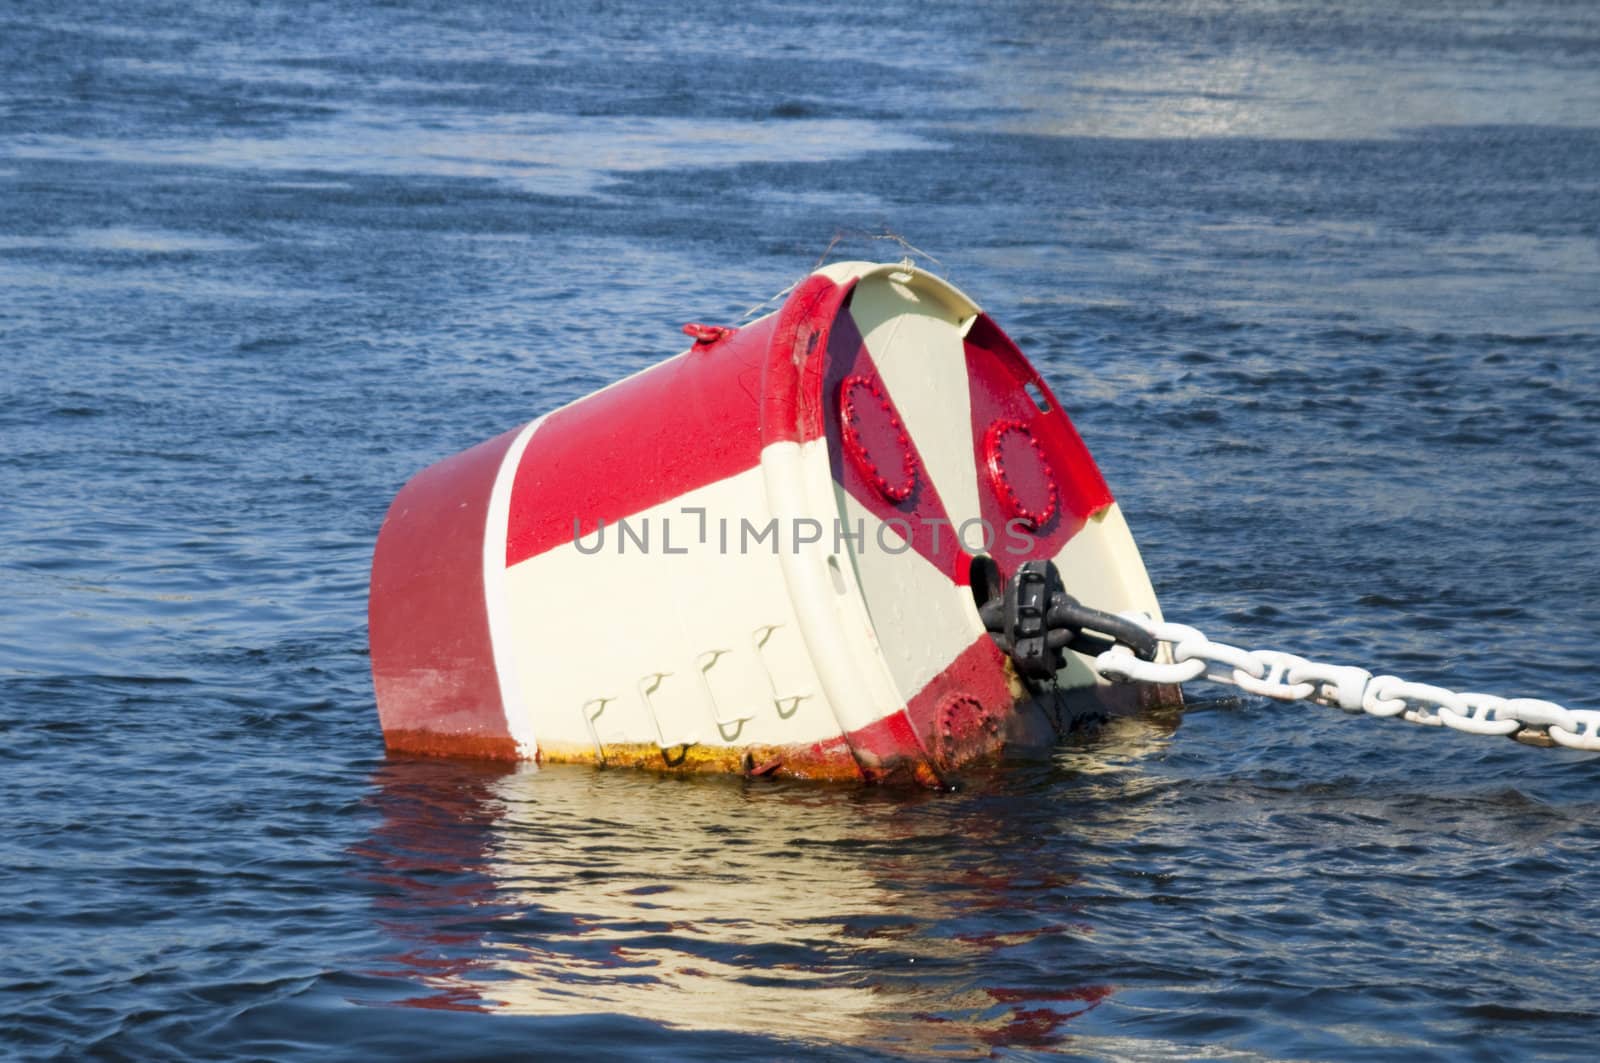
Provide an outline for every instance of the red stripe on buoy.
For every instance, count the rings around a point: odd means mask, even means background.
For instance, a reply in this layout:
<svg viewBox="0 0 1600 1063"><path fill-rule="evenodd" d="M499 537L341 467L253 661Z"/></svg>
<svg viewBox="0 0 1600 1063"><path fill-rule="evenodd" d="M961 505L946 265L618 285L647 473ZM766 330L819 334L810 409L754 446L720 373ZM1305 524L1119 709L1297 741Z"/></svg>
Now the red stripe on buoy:
<svg viewBox="0 0 1600 1063"><path fill-rule="evenodd" d="M1091 516L1113 503L1113 497L1090 453L1052 392L1007 335L985 315L979 315L969 331L964 346L970 383L971 428L982 516L1008 546L1018 541L1006 533L1007 522L1022 516L1021 529L1037 541L1029 551L998 548L991 553L1007 579L1023 561L1055 557ZM1041 411L1027 391L1031 385L1051 408Z"/></svg>
<svg viewBox="0 0 1600 1063"><path fill-rule="evenodd" d="M609 524L757 466L763 446L780 441L806 441L822 434L814 392L821 380L811 367L847 289L815 275L797 288L777 314L723 334L548 416L518 466L512 492L506 554L507 567L596 531L601 520Z"/></svg>
<svg viewBox="0 0 1600 1063"><path fill-rule="evenodd" d="M830 332L842 306L856 282L840 285L814 273L796 288L777 315L777 323L763 369L761 428L763 446L781 442L806 442L823 436L824 407L823 380Z"/></svg>
<svg viewBox="0 0 1600 1063"><path fill-rule="evenodd" d="M968 761L999 749L1007 737L1006 723L1014 713L1016 697L1011 688L1006 657L992 638L983 634L910 699L905 710L914 731L939 768L953 770Z"/></svg>
<svg viewBox="0 0 1600 1063"><path fill-rule="evenodd" d="M506 552L507 567L594 532L602 520L608 524L754 467L760 460L758 388L773 321L768 319L686 352L549 415L521 459L513 482Z"/></svg>
<svg viewBox="0 0 1600 1063"><path fill-rule="evenodd" d="M917 781L936 786L940 780L929 770L927 755L919 741L912 721L903 708L845 735L843 742L829 744L834 756L851 756L865 780L872 782Z"/></svg>
<svg viewBox="0 0 1600 1063"><path fill-rule="evenodd" d="M820 390L831 466L835 480L874 517L906 538L912 548L957 585L967 585L969 560L938 491L927 473L915 441L910 437L852 315L839 314L827 341L827 366Z"/></svg>
<svg viewBox="0 0 1600 1063"><path fill-rule="evenodd" d="M374 555L369 603L369 641L378 709L387 747L395 751L515 760L518 751L508 729L490 638L484 586L484 537L489 501L502 460L521 429L515 429L427 468L407 483L391 505L380 530Z"/></svg>

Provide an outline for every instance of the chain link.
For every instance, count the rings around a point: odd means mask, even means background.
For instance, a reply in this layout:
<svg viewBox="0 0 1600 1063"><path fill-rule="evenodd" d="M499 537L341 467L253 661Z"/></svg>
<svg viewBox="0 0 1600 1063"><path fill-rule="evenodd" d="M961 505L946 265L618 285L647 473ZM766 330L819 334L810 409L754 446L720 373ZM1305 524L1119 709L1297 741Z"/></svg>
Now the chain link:
<svg viewBox="0 0 1600 1063"><path fill-rule="evenodd" d="M1201 678L1235 686L1252 694L1283 701L1306 700L1356 713L1400 718L1419 725L1444 727L1470 734L1508 736L1525 743L1600 752L1600 710L1572 710L1546 700L1504 697L1474 692L1458 692L1389 675L1374 676L1362 668L1325 664L1276 650L1249 650L1208 640L1198 629L1182 624L1153 621L1141 613L1124 613L1119 615L1145 629L1163 645L1156 661L1143 661L1121 644L1099 655L1094 662L1099 675L1111 680L1177 685Z"/></svg>

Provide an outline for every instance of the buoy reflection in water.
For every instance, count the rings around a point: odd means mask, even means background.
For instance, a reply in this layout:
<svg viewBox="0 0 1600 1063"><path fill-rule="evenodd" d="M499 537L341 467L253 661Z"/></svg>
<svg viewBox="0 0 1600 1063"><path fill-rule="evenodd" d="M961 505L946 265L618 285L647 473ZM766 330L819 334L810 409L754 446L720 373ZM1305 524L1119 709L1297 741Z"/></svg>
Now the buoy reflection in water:
<svg viewBox="0 0 1600 1063"><path fill-rule="evenodd" d="M414 945L372 973L404 980L416 988L393 1004L523 1015L617 1014L682 1028L744 1032L792 1039L961 1052L999 1044L1046 1043L1068 1032L1067 1023L1115 991L1066 967L1006 962L1005 951L1071 958L1074 942L1094 934L1072 895L1079 878L1062 841L1050 844L1051 860L1037 859L1042 838L1072 829L1070 810L1019 799L1052 765L1011 765L958 794L848 789L810 784L660 777L649 773L562 767L516 771L444 762L392 760L377 775L382 824L360 853L378 890L378 918L391 936ZM1141 719L1117 721L1107 752L1132 756L1162 741L1166 726ZM973 984L972 972L1006 972L1006 982Z"/></svg>

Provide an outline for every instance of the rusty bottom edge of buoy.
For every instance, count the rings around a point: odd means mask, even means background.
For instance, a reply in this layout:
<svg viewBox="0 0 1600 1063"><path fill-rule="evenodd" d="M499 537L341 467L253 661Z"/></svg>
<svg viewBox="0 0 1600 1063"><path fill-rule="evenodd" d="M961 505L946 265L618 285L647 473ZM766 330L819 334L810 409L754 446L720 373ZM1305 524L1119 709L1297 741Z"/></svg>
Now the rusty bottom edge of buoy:
<svg viewBox="0 0 1600 1063"><path fill-rule="evenodd" d="M653 743L606 743L602 751L590 744L542 744L533 760L540 765L568 764L638 769L661 773L766 777L844 783L910 784L939 787L948 784L950 773L1008 755L1047 749L1052 741L1099 719L1183 704L1180 691L1173 686L1136 684L1075 689L1019 702L999 740L967 750L960 763L939 764L922 755L887 755L864 767L844 736L809 744L766 746L725 746L690 744L663 748ZM393 754L514 762L529 760L510 737L435 733L423 730L396 730L385 734L386 749Z"/></svg>

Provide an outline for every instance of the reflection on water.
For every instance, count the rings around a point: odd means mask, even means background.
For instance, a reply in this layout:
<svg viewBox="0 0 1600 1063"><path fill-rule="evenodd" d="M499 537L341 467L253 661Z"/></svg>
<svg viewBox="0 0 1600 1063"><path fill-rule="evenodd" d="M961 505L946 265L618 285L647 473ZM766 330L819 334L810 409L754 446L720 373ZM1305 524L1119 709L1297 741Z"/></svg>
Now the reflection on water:
<svg viewBox="0 0 1600 1063"><path fill-rule="evenodd" d="M994 38L976 53L977 98L1011 103L1000 124L1007 131L1062 136L1147 138L1234 137L1341 139L1391 138L1428 126L1543 124L1592 128L1600 111L1600 79L1593 78L1593 16L1580 6L1530 3L1515 11L1460 3L1413 10L1372 1L1333 6L1310 2L1237 3L1218 0L1145 3L1135 1L1082 11L1067 19L1054 9L1026 12L1027 25L996 21ZM1462 48L1482 48L1474 63L1461 62ZM1520 25L1538 18L1537 30Z"/></svg>
<svg viewBox="0 0 1600 1063"><path fill-rule="evenodd" d="M375 779L383 823L360 851L380 892L378 919L391 937L411 944L377 972L416 985L404 1006L540 1015L604 1012L697 1030L726 1030L797 1039L959 1052L986 1045L1046 1043L1067 1032L1066 1024L1111 995L1114 987L1023 959L1048 940L1058 957L1094 932L1073 896L1080 877L1070 858L1073 805L1042 803L1027 796L1052 770L1047 764L1017 765L959 795L860 791L798 784L676 779L635 772L563 768L505 773L470 765L398 760L386 764ZM1161 728L1147 721L1120 721L1118 734L1098 741L1113 762L1126 764L1162 742Z"/></svg>

